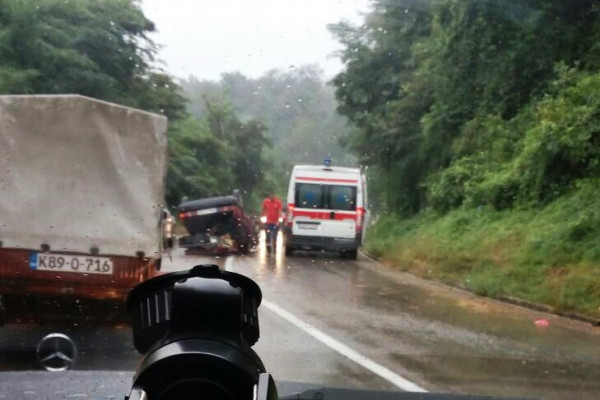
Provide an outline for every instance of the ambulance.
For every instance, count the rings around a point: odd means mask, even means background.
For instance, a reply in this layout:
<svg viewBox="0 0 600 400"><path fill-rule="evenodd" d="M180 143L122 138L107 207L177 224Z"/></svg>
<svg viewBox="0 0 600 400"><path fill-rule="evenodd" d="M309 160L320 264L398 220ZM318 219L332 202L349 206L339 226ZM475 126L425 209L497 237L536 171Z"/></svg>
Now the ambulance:
<svg viewBox="0 0 600 400"><path fill-rule="evenodd" d="M315 250L338 251L343 258L356 259L358 248L362 245L369 216L367 205L367 184L366 179L359 169L333 166L326 160L325 165L295 165L291 174L287 199L287 210L284 222L285 244L286 255L290 255L296 250Z"/></svg>

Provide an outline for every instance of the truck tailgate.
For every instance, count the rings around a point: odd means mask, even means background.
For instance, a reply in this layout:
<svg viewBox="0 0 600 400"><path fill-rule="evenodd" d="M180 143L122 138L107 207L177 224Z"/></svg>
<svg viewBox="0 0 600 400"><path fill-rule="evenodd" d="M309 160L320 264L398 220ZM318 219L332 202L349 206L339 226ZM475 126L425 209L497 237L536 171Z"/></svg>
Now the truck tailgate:
<svg viewBox="0 0 600 400"><path fill-rule="evenodd" d="M39 252L22 249L6 249L0 248L0 291L3 295L20 294L46 295L50 296L71 295L86 299L106 299L123 300L130 289L140 282L152 276L155 270L154 259L123 256L108 256L112 261L112 274L101 274L82 272L75 272L56 270L40 270L31 268L30 263L32 256ZM59 253L64 254L76 255L78 253ZM79 254L82 258L88 256Z"/></svg>

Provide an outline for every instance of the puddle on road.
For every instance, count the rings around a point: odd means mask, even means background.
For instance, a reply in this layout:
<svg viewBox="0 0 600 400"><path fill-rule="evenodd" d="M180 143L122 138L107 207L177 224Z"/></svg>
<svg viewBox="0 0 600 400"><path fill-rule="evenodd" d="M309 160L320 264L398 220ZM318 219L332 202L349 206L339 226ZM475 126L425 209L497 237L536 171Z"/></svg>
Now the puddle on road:
<svg viewBox="0 0 600 400"><path fill-rule="evenodd" d="M430 290L415 286L402 284L385 278L374 272L357 267L358 272L347 271L346 279L352 293L352 300L376 313L407 315L411 317L438 322L462 329L513 341L517 344L536 350L537 355L550 358L583 359L595 363L600 369L600 328L572 329L557 317L541 315L551 323L545 327L538 327L535 323L540 314L524 312L510 305L493 304L487 299L474 296L450 296L442 292L436 293L435 287ZM442 324L438 329L445 329Z"/></svg>
<svg viewBox="0 0 600 400"><path fill-rule="evenodd" d="M531 359L491 358L471 356L409 356L402 354L391 354L392 358L412 371L418 371L426 381L431 382L455 393L509 397L521 397L525 393L532 393L527 396L543 399L596 399L600 388L600 370L596 366L585 363L556 363Z"/></svg>

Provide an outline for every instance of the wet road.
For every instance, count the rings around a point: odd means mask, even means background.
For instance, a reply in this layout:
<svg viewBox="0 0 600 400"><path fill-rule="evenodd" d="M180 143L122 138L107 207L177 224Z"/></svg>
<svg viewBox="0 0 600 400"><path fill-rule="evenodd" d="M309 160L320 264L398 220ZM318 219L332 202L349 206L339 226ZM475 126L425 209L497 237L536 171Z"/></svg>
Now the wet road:
<svg viewBox="0 0 600 400"><path fill-rule="evenodd" d="M350 261L319 253L299 253L287 258L281 252L270 256L261 250L250 256L221 259L184 255L181 250L174 250L172 261L164 260L165 271L184 269L200 263L215 262L225 269L244 274L256 280L262 288L265 301L260 309L261 338L255 348L274 377L280 380L377 389L396 389L398 377L430 391L551 399L597 399L600 392L600 329L584 324L481 298L387 269L369 260ZM89 348L83 356L82 369L134 369L138 358L131 350L125 328L113 327L102 331L80 333L84 336L97 335L96 348L102 347L102 340L109 342L111 368L101 367L107 358L100 358ZM0 328L0 337L16 332L14 327ZM539 327L533 322L541 318L548 319L549 326ZM366 369L364 360L384 369ZM18 337L23 338L30 330L24 327Z"/></svg>
<svg viewBox="0 0 600 400"><path fill-rule="evenodd" d="M313 253L299 253L287 258L282 254L270 255L260 250L257 255L217 261L227 269L250 276L261 286L266 301L288 312L370 359L430 391L554 399L576 398L583 399L597 399L600 392L600 328L486 299L390 270L364 258L357 261L341 260L332 255ZM261 310L261 338L256 348L271 372L279 379L393 390L394 385L337 353L264 306ZM548 319L549 327L538 327L534 322L540 319ZM190 266L195 262L187 257L180 261Z"/></svg>

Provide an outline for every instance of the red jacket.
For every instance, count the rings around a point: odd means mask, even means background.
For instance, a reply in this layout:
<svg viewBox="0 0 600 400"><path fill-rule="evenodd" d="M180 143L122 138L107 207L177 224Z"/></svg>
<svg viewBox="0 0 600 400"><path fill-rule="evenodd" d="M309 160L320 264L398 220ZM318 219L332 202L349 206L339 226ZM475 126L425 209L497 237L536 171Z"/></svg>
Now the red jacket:
<svg viewBox="0 0 600 400"><path fill-rule="evenodd" d="M281 201L276 197L272 198L267 198L263 201L262 210L262 215L266 216L266 223L271 224L277 224L281 215L283 206Z"/></svg>

